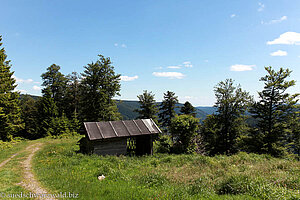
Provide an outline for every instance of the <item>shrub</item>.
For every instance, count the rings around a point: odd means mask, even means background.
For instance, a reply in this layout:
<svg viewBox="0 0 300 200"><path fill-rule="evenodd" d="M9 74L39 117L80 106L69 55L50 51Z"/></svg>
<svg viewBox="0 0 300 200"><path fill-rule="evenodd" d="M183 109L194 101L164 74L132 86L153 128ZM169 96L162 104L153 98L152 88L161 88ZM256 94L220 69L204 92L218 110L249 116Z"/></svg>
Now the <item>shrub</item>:
<svg viewBox="0 0 300 200"><path fill-rule="evenodd" d="M197 134L197 131L199 127L199 120L190 115L181 115L179 116L175 116L171 121L170 130L172 134L176 144L174 150L178 153L192 153L196 151L196 147L197 147L196 143L194 140Z"/></svg>
<svg viewBox="0 0 300 200"><path fill-rule="evenodd" d="M157 139L154 143L154 151L158 153L170 153L172 145L172 141L170 136L166 135L161 135L158 140Z"/></svg>

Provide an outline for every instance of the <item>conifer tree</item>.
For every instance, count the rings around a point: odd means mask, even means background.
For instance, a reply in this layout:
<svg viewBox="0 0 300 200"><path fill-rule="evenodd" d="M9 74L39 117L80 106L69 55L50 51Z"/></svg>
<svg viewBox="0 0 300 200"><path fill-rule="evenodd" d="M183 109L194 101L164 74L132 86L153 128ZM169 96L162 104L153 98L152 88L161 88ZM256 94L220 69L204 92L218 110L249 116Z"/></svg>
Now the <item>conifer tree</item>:
<svg viewBox="0 0 300 200"><path fill-rule="evenodd" d="M23 127L21 116L21 110L19 106L19 93L14 91L16 87L16 81L13 77L14 72L11 72L10 60L5 60L8 58L3 47L0 50L0 140L7 141L11 140ZM2 45L2 36L0 36L0 48Z"/></svg>
<svg viewBox="0 0 300 200"><path fill-rule="evenodd" d="M38 137L42 137L47 136L53 134L53 130L52 123L54 118L58 117L58 109L54 100L50 87L46 87L42 92L43 93L43 97L41 97L37 103L38 103L38 120L39 124L38 133L39 133Z"/></svg>
<svg viewBox="0 0 300 200"><path fill-rule="evenodd" d="M139 114L138 118L140 119L144 119L151 118L155 121L157 121L157 115L156 115L158 111L155 99L154 98L155 95L151 92L147 92L147 90L146 89L143 93L143 94L137 96L139 100L140 105L140 109L135 110L135 112L138 112Z"/></svg>
<svg viewBox="0 0 300 200"><path fill-rule="evenodd" d="M298 99L299 94L294 94L292 95L286 92L287 89L295 85L295 81L293 80L290 81L286 80L291 74L291 70L280 68L277 72L270 66L265 68L268 74L263 77L259 80L264 82L264 89L260 92L258 92L260 100L253 105L251 112L254 118L258 120L258 128L254 131L252 131L252 141L255 138L259 138L261 139L255 143L255 145L252 150L258 153L266 153L270 154L274 156L281 156L285 154L286 148L286 138L289 131L288 125L292 115L296 111ZM261 137L257 137L258 134Z"/></svg>
<svg viewBox="0 0 300 200"><path fill-rule="evenodd" d="M24 134L22 135L26 138L36 138L38 133L37 130L38 124L38 120L37 114L38 116L37 105L37 101L33 99L30 95L24 95L21 99L22 121L23 119L25 127L24 130Z"/></svg>
<svg viewBox="0 0 300 200"><path fill-rule="evenodd" d="M182 108L181 106L180 112L183 114L188 115L192 115L194 118L196 114L195 111L197 110L194 108L190 102L186 101L183 106Z"/></svg>
<svg viewBox="0 0 300 200"><path fill-rule="evenodd" d="M178 98L179 97L175 96L175 93L170 91L166 91L168 92L164 93L164 99L161 104L159 116L160 120L158 121L162 123L162 126L166 128L170 126L171 122L171 119L176 115L175 111L176 105L178 102Z"/></svg>

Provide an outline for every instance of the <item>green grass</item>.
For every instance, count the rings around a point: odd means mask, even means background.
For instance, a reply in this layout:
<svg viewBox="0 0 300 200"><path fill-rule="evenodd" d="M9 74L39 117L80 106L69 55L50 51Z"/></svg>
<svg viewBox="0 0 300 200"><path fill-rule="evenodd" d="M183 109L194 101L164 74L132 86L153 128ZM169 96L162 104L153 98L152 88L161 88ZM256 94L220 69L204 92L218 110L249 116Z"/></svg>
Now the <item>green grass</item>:
<svg viewBox="0 0 300 200"><path fill-rule="evenodd" d="M25 156L29 153L23 151L28 144L31 142L24 141L23 142L17 143L12 146L1 151L0 152L0 163L5 160L12 156L13 154L18 153L20 154L18 154L2 167L0 169L0 194L0 199L17 199L14 197L11 196L13 195L27 194L30 192L28 191L23 189L19 184L22 180L22 178L23 174L21 169L20 168L20 162L22 162L25 158ZM5 198L1 198L2 196L1 195L6 195ZM28 198L21 198L24 199L30 199Z"/></svg>
<svg viewBox="0 0 300 200"><path fill-rule="evenodd" d="M209 157L198 155L178 155L156 154L152 156L137 157L113 156L108 156L84 155L76 152L80 148L76 144L78 139L71 139L48 140L48 144L44 146L43 150L39 151L34 159L34 171L41 183L53 193L66 192L79 194L79 199L300 199L300 162L292 159L278 159L265 155L261 155L241 153L233 156L223 156ZM103 173L106 177L102 182L96 178Z"/></svg>
<svg viewBox="0 0 300 200"><path fill-rule="evenodd" d="M12 156L14 154L22 150L28 145L28 141L18 141L6 142L2 142L0 139L0 163L5 160Z"/></svg>

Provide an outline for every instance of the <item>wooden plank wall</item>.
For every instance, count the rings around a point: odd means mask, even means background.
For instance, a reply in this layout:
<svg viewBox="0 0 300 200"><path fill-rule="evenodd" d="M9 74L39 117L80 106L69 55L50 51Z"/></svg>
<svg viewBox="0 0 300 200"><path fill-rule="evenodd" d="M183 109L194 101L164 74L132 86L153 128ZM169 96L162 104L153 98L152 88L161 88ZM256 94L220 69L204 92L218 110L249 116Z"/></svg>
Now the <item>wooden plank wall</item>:
<svg viewBox="0 0 300 200"><path fill-rule="evenodd" d="M114 139L110 139L102 141L97 141L93 142L94 149L94 153L100 155L125 155L127 150L127 138L112 138Z"/></svg>

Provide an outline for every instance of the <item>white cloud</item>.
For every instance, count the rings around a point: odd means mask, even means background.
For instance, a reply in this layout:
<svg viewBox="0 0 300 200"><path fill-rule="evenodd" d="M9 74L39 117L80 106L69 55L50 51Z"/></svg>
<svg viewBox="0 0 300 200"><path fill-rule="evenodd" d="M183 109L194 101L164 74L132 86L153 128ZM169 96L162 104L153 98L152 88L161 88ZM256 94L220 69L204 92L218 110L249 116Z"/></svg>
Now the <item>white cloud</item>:
<svg viewBox="0 0 300 200"><path fill-rule="evenodd" d="M285 51L279 50L274 52L273 52L269 55L274 56L287 56L287 52Z"/></svg>
<svg viewBox="0 0 300 200"><path fill-rule="evenodd" d="M122 82L123 81L132 81L139 78L138 77L137 75L132 77L126 76L120 76Z"/></svg>
<svg viewBox="0 0 300 200"><path fill-rule="evenodd" d="M126 44L122 44L114 43L114 46L117 47L127 48L127 45Z"/></svg>
<svg viewBox="0 0 300 200"><path fill-rule="evenodd" d="M264 10L265 6L265 5L260 2L258 3L259 7L259 8L256 10L260 12Z"/></svg>
<svg viewBox="0 0 300 200"><path fill-rule="evenodd" d="M272 20L269 22L263 22L263 21L260 23L265 24L274 24L279 23L283 21L287 20L287 16L283 16L279 19Z"/></svg>
<svg viewBox="0 0 300 200"><path fill-rule="evenodd" d="M169 66L166 68L173 69L180 69L182 67L178 66Z"/></svg>
<svg viewBox="0 0 300 200"><path fill-rule="evenodd" d="M193 67L193 66L190 61L187 61L183 62L184 67Z"/></svg>
<svg viewBox="0 0 300 200"><path fill-rule="evenodd" d="M157 77L165 77L173 79L175 78L178 79L182 79L185 75L179 72L153 72L152 74Z"/></svg>
<svg viewBox="0 0 300 200"><path fill-rule="evenodd" d="M268 45L279 44L286 44L291 45L295 44L296 45L300 45L300 33L294 32L286 32L282 34L279 37L272 41L268 41L267 43Z"/></svg>
<svg viewBox="0 0 300 200"><path fill-rule="evenodd" d="M204 60L204 62L209 62L209 60Z"/></svg>
<svg viewBox="0 0 300 200"><path fill-rule="evenodd" d="M236 14L232 14L231 13L230 18L232 18L236 17Z"/></svg>
<svg viewBox="0 0 300 200"><path fill-rule="evenodd" d="M254 65L249 65L235 64L236 65L232 65L230 68L231 71L250 71L254 69L252 68L256 66Z"/></svg>
<svg viewBox="0 0 300 200"><path fill-rule="evenodd" d="M34 85L33 87L33 91L34 90L38 91L41 90L41 87Z"/></svg>
<svg viewBox="0 0 300 200"><path fill-rule="evenodd" d="M13 75L12 77L16 80L16 83L32 83L35 82L31 79L27 79L25 80L17 77Z"/></svg>

